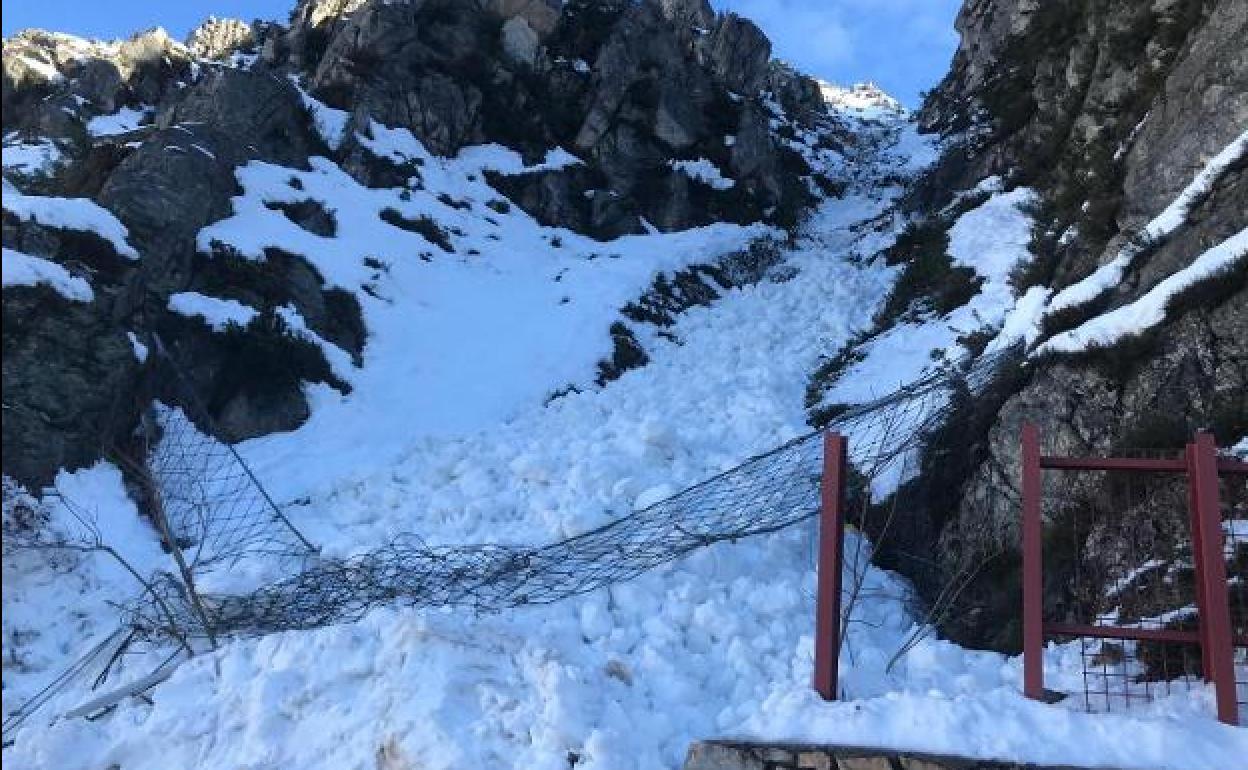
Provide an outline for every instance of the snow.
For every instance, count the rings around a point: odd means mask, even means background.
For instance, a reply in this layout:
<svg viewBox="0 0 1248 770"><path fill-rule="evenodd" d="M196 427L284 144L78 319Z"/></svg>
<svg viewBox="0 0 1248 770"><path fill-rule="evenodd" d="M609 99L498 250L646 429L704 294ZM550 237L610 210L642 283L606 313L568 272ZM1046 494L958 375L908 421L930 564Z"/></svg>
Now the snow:
<svg viewBox="0 0 1248 770"><path fill-rule="evenodd" d="M168 307L172 312L188 317L201 319L216 332L225 331L230 325L247 326L258 316L257 310L235 300L207 296L196 292L180 292L169 296Z"/></svg>
<svg viewBox="0 0 1248 770"><path fill-rule="evenodd" d="M60 148L53 140L42 138L38 139L5 143L2 150L3 170L23 175L43 175L52 172L62 159L63 154Z"/></svg>
<svg viewBox="0 0 1248 770"><path fill-rule="evenodd" d="M560 170L583 163L584 162L561 147L552 148L541 163L525 166L519 153L497 145L479 145L465 148L458 154L457 160L462 169L491 170L510 175Z"/></svg>
<svg viewBox="0 0 1248 770"><path fill-rule="evenodd" d="M54 64L44 61L43 59L32 56L26 53L20 53L15 56L16 61L22 63L34 74L38 76L48 83L56 84L64 81L65 77L59 71Z"/></svg>
<svg viewBox="0 0 1248 770"><path fill-rule="evenodd" d="M93 291L87 281L80 277L72 274L61 265L43 258L30 255L5 247L3 251L3 260L2 269L3 287L46 285L62 296L72 301L91 302L94 298Z"/></svg>
<svg viewBox="0 0 1248 770"><path fill-rule="evenodd" d="M604 243L562 229L543 227L517 207L502 215L483 206L501 196L482 179L482 168L524 168L517 153L498 146L468 148L456 158L432 157L408 131L374 128L368 148L391 157L422 158L423 189L371 189L361 186L326 158L314 158L308 171L252 162L236 171L243 194L233 200L234 215L202 230L199 247L208 253L215 243L227 244L244 257L261 261L268 246L304 255L329 284L356 293L370 334L362 368L351 373L352 394L345 396L324 385L307 386L314 413L301 432L258 438L254 452L263 468L286 468L276 489L283 497L306 493L305 484L326 479L306 457L309 450L337 455L342 473L375 467L397 456L417 437L454 435L512 417L521 404L541 403L552 391L570 384L591 385L598 361L612 352L607 329L621 307L642 292L658 273L713 259L773 231L763 226L714 225L670 234L628 236ZM336 237L323 237L303 230L264 204L312 199L334 210L338 225ZM394 227L379 218L384 209L393 209L408 218L428 217L446 232L455 252L449 254L419 234ZM396 414L394 404L413 405Z"/></svg>
<svg viewBox="0 0 1248 770"><path fill-rule="evenodd" d="M315 345L322 351L335 376L345 381L351 381L354 369L350 355L341 348L327 341L309 327L303 317L293 305L283 305L276 310L277 314L289 327L290 333Z"/></svg>
<svg viewBox="0 0 1248 770"><path fill-rule="evenodd" d="M855 114L860 117L879 119L895 119L906 114L906 110L897 100L870 83L859 83L847 88L818 79L818 84L825 103L835 111Z"/></svg>
<svg viewBox="0 0 1248 770"><path fill-rule="evenodd" d="M149 120L154 110L150 107L135 108L131 107L123 107L114 113L96 116L89 120L86 127L89 134L95 137L110 137L130 132L138 129Z"/></svg>
<svg viewBox="0 0 1248 770"><path fill-rule="evenodd" d="M1091 301L1120 283L1126 271L1143 248L1142 244L1163 239L1180 227L1186 220L1191 207L1211 190L1213 185L1228 167L1248 153L1248 130L1213 157L1169 205L1143 228L1137 241L1127 245L1110 261L1082 280L1060 291L1053 297L1048 310L1050 314Z"/></svg>
<svg viewBox="0 0 1248 770"><path fill-rule="evenodd" d="M141 364L146 363L149 353L148 347L142 343L134 332L127 332L127 336L131 344L133 352L137 361Z"/></svg>
<svg viewBox="0 0 1248 770"><path fill-rule="evenodd" d="M116 609L103 602L82 603L81 594L120 598L136 595L141 588L120 562L103 552L60 553L53 559L44 551L9 550L10 534L6 532L3 565L4 612L2 616L6 656L4 679L5 713L32 695L73 659L69 653L78 654L91 645L84 645L84 630L93 628L107 635L118 625ZM54 484L66 497L83 504L72 509L56 494L44 495L43 502L50 514L47 540L66 539L79 543L92 542L91 529L108 534L108 543L143 576L168 566L168 557L162 552L156 532L137 512L124 487L120 471L106 461L72 473L61 471ZM23 634L36 634L40 643L21 648L9 644L13 638ZM21 671L41 672L39 676L20 676ZM39 762L28 762L27 767L40 767Z"/></svg>
<svg viewBox="0 0 1248 770"><path fill-rule="evenodd" d="M958 339L967 333L1003 324L1015 301L1008 281L1011 270L1027 257L1032 218L1022 209L1035 197L1029 188L1017 188L1013 191L996 193L981 205L963 214L949 230L948 253L956 265L972 268L983 281L980 291L967 303L944 317L902 322L881 334L863 347L866 357L847 371L825 399L826 403L863 403L922 376L941 360L962 360L967 353ZM1024 322L1017 318L1012 325L1011 334Z"/></svg>
<svg viewBox="0 0 1248 770"><path fill-rule="evenodd" d="M314 126L321 137L331 149L338 150L346 138L351 116L348 111L330 107L309 95L300 84L297 76L292 74L288 76L291 83L296 88L305 107L312 117Z"/></svg>
<svg viewBox="0 0 1248 770"><path fill-rule="evenodd" d="M1031 349L1041 336L1044 313L1052 290L1045 287L1035 286L1028 289L1016 302L1014 307L1009 311L999 333L985 350L985 353L999 352L1021 342L1025 349Z"/></svg>
<svg viewBox="0 0 1248 770"><path fill-rule="evenodd" d="M4 210L23 220L32 221L49 227L92 232L109 241L120 256L134 260L139 258L138 252L127 242L128 230L111 212L87 198L72 198L26 195L6 182L2 204Z"/></svg>
<svg viewBox="0 0 1248 770"><path fill-rule="evenodd" d="M691 178L717 190L725 190L733 188L736 183L733 179L726 177L712 161L704 158L700 158L696 160L671 160L668 165L672 168L685 174Z"/></svg>
<svg viewBox="0 0 1248 770"><path fill-rule="evenodd" d="M602 331L660 270L672 270L738 248L767 230L723 226L597 242L538 224L516 208L489 225L481 208L498 195L475 176L482 156L505 157L501 147L433 159L405 132L373 132L374 150L425 158L421 190L368 190L322 159L303 171L254 162L240 169L233 215L201 233L201 248L218 241L258 260L268 244L306 255L331 284L357 293L371 334L350 397L312 387L312 420L294 432L250 440L238 446L298 526L330 556L354 553L413 531L430 543L545 542L610 520L806 431L804 385L821 356L832 355L883 300L896 271L849 257L888 245L896 230L860 226L884 214L902 190L863 187L823 204L787 258L792 277L727 291L719 301L681 314L665 339L643 326L636 329L653 361L602 388L592 386L594 362L608 349ZM675 770L694 739L731 736L873 744L1032 761L1172 770L1228 770L1248 752L1248 732L1215 723L1208 689L1112 715L1084 714L1077 703L1043 706L1020 696L1021 661L925 637L891 669L888 658L916 628L904 580L868 565L869 543L849 533L850 568L870 598L855 603L842 665L848 701L823 704L811 691L815 532L813 523L749 541L720 544L634 580L554 605L486 617L453 611L382 608L355 623L226 643L181 665L167 682L94 721L31 719L3 756L13 766L64 770L202 768L405 768L514 767L529 770ZM127 595L88 564L59 579L5 558L6 655L10 628L45 626L35 608L55 606L66 619L84 599ZM64 495L102 505L136 561L148 570L167 565L150 530L124 495L120 473L103 464L57 480ZM992 199L962 222L950 251L996 286L1010 272L1011 251L982 243L983 231L1026 232L1017 190ZM6 674L22 697L108 623L98 600L92 613L51 626L48 639L31 643L29 669ZM263 203L317 199L337 212L339 237L315 237ZM377 217L384 207L460 229L450 255ZM1053 645L1046 656L1046 679L1055 687L1082 690L1077 650ZM879 163L884 176L917 161L891 154L916 138L881 127L889 146L852 164ZM155 668L151 657L120 661L120 682ZM861 372L864 390L889 388L898 371ZM81 685L48 704L52 715L86 699ZM914 331L946 341L949 319L933 319ZM976 309L999 319L1007 307L994 290ZM570 382L581 389L544 405L548 393ZM472 205L465 210L439 202L441 193ZM10 600L27 614L10 619Z"/></svg>
<svg viewBox="0 0 1248 770"><path fill-rule="evenodd" d="M1069 353L1084 351L1093 346L1107 346L1129 336L1141 333L1165 321L1168 302L1186 289L1230 269L1248 254L1248 227L1201 254L1187 267L1172 274L1135 301L1089 320L1076 328L1056 335L1035 349L1037 354L1048 352Z"/></svg>

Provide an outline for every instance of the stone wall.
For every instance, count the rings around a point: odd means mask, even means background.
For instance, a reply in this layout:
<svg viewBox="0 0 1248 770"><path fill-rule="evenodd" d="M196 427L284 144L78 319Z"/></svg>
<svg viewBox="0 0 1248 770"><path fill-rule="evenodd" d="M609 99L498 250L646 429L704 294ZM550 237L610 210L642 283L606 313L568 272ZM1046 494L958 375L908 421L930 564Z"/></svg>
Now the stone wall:
<svg viewBox="0 0 1248 770"><path fill-rule="evenodd" d="M684 766L685 770L1076 770L1069 767L1042 766L1004 761L967 759L918 753L856 747L722 741L695 742L690 748Z"/></svg>

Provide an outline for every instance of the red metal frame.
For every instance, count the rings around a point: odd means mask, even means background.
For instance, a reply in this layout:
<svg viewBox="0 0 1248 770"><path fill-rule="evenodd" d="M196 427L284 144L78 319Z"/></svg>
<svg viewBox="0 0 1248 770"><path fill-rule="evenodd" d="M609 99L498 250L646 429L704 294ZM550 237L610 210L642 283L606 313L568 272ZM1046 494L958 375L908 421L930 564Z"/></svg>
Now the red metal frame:
<svg viewBox="0 0 1248 770"><path fill-rule="evenodd" d="M1196 643L1200 645L1204 677L1215 686L1218 719L1229 724L1238 724L1233 646L1244 646L1247 639L1233 638L1224 553L1218 482L1218 474L1248 474L1248 463L1218 457L1213 435L1203 432L1197 434L1194 442L1188 444L1183 459L1049 457L1041 455L1039 428L1030 422L1021 428L1023 591L1024 692L1025 696L1044 700L1043 659L1045 634L1127 640ZM1043 617L1043 571L1042 470L1133 471L1187 473L1199 631L1190 631L1097 626L1063 623L1045 623Z"/></svg>
<svg viewBox="0 0 1248 770"><path fill-rule="evenodd" d="M1023 504L1022 543L1024 556L1023 563L1023 590L1024 694L1030 698L1044 701L1043 668L1044 633L1043 626L1042 520L1041 516L1042 472L1038 426L1025 424L1022 430L1022 494Z"/></svg>
<svg viewBox="0 0 1248 770"><path fill-rule="evenodd" d="M1215 685L1218 718L1229 724L1238 724L1235 676L1232 645L1230 612L1219 499L1217 450L1211 433L1197 434L1195 443L1188 445L1186 454L1194 508L1194 518L1200 522L1200 537L1193 543L1197 561L1201 563L1200 578L1202 590L1197 595L1205 601L1198 608L1202 655L1208 676Z"/></svg>
<svg viewBox="0 0 1248 770"><path fill-rule="evenodd" d="M834 700L838 697L839 655L841 635L842 565L844 538L844 521L847 457L847 439L838 433L826 432L824 439L824 455L821 496L816 608L816 629L814 659L814 688L824 700Z"/></svg>

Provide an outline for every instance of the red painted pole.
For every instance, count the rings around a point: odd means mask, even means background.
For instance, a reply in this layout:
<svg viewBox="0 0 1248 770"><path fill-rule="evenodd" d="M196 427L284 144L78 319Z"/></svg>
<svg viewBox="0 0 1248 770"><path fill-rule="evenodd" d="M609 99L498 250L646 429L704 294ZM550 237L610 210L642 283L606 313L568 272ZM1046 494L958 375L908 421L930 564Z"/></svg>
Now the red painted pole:
<svg viewBox="0 0 1248 770"><path fill-rule="evenodd" d="M842 562L844 538L844 514L847 456L847 440L843 435L828 431L824 438L824 459L821 486L821 499L817 583L816 629L814 659L814 687L824 700L835 700L838 696L838 689L842 588Z"/></svg>
<svg viewBox="0 0 1248 770"><path fill-rule="evenodd" d="M1197 607L1197 628L1201 656L1202 674L1206 682L1213 682L1212 665L1209 655L1210 645L1204 607L1208 606L1201 548L1203 537L1198 486L1191 464L1197 450L1195 443L1188 443L1185 449L1184 462L1188 476L1189 510L1194 578Z"/></svg>
<svg viewBox="0 0 1248 770"><path fill-rule="evenodd" d="M1027 422L1022 426L1021 442L1023 582L1023 645L1024 693L1027 698L1044 700L1043 663L1043 586L1041 496L1041 473L1039 431L1036 425Z"/></svg>
<svg viewBox="0 0 1248 770"><path fill-rule="evenodd" d="M1208 667L1207 675L1214 681L1218 719L1228 724L1238 725L1238 713L1229 603L1218 482L1218 460L1213 435L1201 431L1188 454L1190 483L1194 492L1193 499L1200 525L1199 541L1193 545L1204 590L1197 595L1203 602L1199 609L1204 640L1202 657Z"/></svg>

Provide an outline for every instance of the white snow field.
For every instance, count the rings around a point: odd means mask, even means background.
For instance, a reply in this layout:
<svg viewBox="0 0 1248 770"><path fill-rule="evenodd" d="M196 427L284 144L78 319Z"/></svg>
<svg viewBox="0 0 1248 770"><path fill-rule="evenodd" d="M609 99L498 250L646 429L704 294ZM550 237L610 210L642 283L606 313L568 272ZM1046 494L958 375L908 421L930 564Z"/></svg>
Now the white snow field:
<svg viewBox="0 0 1248 770"><path fill-rule="evenodd" d="M763 229L722 226L600 243L538 225L517 209L498 215L481 210L494 195L480 179L480 168L516 161L498 148L468 151L455 160L432 158L408 134L377 129L378 150L425 158L423 191L366 191L326 161L302 172L254 163L241 170L234 215L201 234L258 259L269 244L307 255L331 283L358 292L371 335L349 396L311 386L313 418L298 431L247 441L239 447L299 527L329 555L350 555L412 531L434 544L550 541L609 521L806 431L803 395L809 373L867 320L886 294L895 271L853 259L888 244L898 227L858 226L887 210L898 191L861 183L843 199L826 201L773 277L680 315L669 340L637 327L652 361L602 388L592 385L595 361L607 352L606 325L656 274L739 248ZM806 524L771 536L715 546L632 581L554 605L484 617L465 611L377 609L358 623L229 642L180 665L169 680L94 721L56 717L90 697L82 682L60 694L16 732L3 758L14 767L65 770L261 770L447 770L468 767L605 770L677 768L693 739L730 736L871 744L1040 762L1170 770L1234 770L1248 754L1248 732L1214 722L1211 694L1202 689L1124 714L1086 715L1075 702L1050 707L1021 698L1021 661L925 637L890 669L889 658L917 627L904 581L867 564L868 543L848 537L869 599L857 602L842 660L844 702L822 703L811 690L815 528ZM120 569L97 556L51 562L37 553L4 561L5 712L112 630L107 600L133 595ZM141 570L164 565L156 537L124 494L117 470L104 463L59 479L60 494L81 504ZM933 149L899 121L861 122L863 158L882 174L921 166ZM956 256L986 277L982 314L999 324L1005 311L996 286L1014 260L1013 245L999 251L968 249ZM262 203L309 198L334 210L340 229L335 239L308 234ZM1025 225L1009 194L998 195L961 228L958 244ZM454 253L377 219L386 205L408 216L429 215L447 229ZM1045 668L1050 687L1079 689L1078 651L1053 646ZM917 366L907 351L863 376L862 393L886 391ZM148 674L160 659L126 661L117 682ZM68 511L50 498L56 527L71 527ZM474 204L465 211L437 201L442 191ZM545 404L547 395L571 382L581 389ZM366 268L363 256L386 263L386 270ZM951 337L932 331L939 348Z"/></svg>

